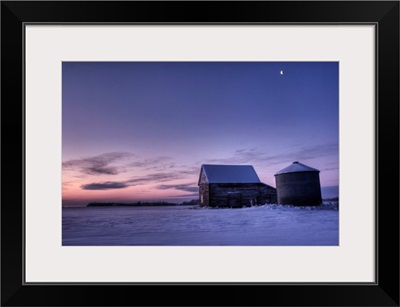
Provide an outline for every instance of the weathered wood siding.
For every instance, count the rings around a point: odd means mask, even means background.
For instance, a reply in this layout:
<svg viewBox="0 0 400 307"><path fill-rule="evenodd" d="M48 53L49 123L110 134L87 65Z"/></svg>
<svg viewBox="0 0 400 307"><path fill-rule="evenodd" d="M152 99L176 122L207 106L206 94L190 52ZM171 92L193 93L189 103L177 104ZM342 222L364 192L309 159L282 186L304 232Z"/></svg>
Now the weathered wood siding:
<svg viewBox="0 0 400 307"><path fill-rule="evenodd" d="M201 184L200 184L199 188L199 192L200 206L208 206L210 205L209 200L209 184L203 184L205 183Z"/></svg>
<svg viewBox="0 0 400 307"><path fill-rule="evenodd" d="M262 201L262 204L276 204L277 202L277 189L262 183L261 182L260 195L261 193L260 197Z"/></svg>
<svg viewBox="0 0 400 307"><path fill-rule="evenodd" d="M209 184L206 177L204 172L202 170L200 177L199 188L199 192L200 206L209 206Z"/></svg>
<svg viewBox="0 0 400 307"><path fill-rule="evenodd" d="M261 183L240 183L232 184L214 183L208 185L208 198L206 195L207 191L205 187L203 189L204 192L200 191L200 194L203 195L203 201L207 198L207 202L204 201L204 206L208 206L215 207L239 207L257 205L262 205L262 204L275 202L276 196L276 190L273 188ZM199 190L202 190L201 185Z"/></svg>

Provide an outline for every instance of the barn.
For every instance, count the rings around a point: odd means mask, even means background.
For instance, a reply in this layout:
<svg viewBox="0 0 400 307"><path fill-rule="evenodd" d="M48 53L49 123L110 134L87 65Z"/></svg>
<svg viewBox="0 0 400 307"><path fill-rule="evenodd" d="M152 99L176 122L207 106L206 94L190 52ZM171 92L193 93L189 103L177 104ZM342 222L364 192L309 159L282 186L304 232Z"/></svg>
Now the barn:
<svg viewBox="0 0 400 307"><path fill-rule="evenodd" d="M206 164L201 166L198 184L199 188L200 205L210 207L225 207L238 208L246 206L259 205L276 202L276 189L261 182L252 165L216 165Z"/></svg>

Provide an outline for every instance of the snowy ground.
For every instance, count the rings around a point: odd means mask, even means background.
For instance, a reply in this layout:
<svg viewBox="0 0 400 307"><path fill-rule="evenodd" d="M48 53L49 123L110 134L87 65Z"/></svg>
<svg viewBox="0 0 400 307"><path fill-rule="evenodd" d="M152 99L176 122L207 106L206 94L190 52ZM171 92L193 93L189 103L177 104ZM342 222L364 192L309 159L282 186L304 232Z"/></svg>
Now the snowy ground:
<svg viewBox="0 0 400 307"><path fill-rule="evenodd" d="M318 207L297 207L274 205L235 209L216 209L187 206L175 207L98 207L76 208L63 208L62 240L64 245L99 245L103 246L148 245L177 246L279 246L338 245L339 231L339 212L337 206L331 204Z"/></svg>

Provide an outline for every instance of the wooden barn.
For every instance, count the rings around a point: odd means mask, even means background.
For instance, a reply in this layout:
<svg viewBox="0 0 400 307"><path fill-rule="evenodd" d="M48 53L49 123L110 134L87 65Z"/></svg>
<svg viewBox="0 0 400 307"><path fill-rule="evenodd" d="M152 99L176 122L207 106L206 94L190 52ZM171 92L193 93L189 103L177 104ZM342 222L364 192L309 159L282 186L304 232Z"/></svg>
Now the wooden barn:
<svg viewBox="0 0 400 307"><path fill-rule="evenodd" d="M262 205L266 203L276 203L276 189L261 182L252 165L208 165L202 165L198 183L199 187L200 205L214 207L240 207L256 205Z"/></svg>

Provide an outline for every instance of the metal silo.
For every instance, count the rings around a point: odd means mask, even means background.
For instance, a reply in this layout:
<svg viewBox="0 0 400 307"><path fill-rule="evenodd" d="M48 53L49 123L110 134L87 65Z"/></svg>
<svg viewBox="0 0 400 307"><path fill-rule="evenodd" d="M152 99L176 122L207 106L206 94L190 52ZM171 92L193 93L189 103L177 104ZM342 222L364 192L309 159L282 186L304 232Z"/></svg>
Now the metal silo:
<svg viewBox="0 0 400 307"><path fill-rule="evenodd" d="M278 204L282 204L306 206L309 205L311 206L320 205L322 201L319 175L320 171L300 163L296 161L287 167L275 174Z"/></svg>

